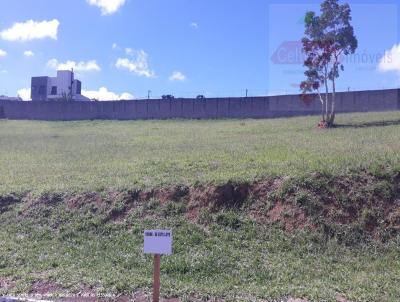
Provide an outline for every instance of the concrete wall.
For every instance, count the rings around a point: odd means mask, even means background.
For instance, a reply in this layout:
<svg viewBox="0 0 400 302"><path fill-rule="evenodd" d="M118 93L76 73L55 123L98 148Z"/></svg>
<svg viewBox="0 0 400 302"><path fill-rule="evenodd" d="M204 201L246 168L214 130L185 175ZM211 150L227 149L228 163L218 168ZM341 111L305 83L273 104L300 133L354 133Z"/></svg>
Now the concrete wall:
<svg viewBox="0 0 400 302"><path fill-rule="evenodd" d="M238 98L221 98L215 99L211 98L200 100L195 99L151 100L116 101L106 102L72 102L50 101L24 102L0 100L0 118L17 119L50 120L88 120L99 119L122 120L151 119L167 119L176 118L199 119L234 118L268 118L285 117L320 114L321 105L318 99L311 97L303 101L299 95L284 95L281 96ZM337 112L353 112L386 111L400 110L400 89L389 90L342 92L337 94Z"/></svg>

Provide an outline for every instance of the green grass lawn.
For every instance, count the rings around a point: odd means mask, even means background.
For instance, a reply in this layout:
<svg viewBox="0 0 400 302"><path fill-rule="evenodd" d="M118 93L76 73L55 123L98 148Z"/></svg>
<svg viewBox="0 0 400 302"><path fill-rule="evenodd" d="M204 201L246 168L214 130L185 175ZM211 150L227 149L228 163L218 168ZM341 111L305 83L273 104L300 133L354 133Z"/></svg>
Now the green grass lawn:
<svg viewBox="0 0 400 302"><path fill-rule="evenodd" d="M78 191L97 190L111 187L121 189L136 187L157 187L178 184L191 185L201 183L223 183L229 180L251 180L273 175L286 176L301 175L311 172L345 173L350 169L368 168L380 165L400 166L400 112L386 113L350 114L338 116L338 123L358 126L376 121L396 121L386 126L365 125L365 127L348 127L322 131L315 128L318 117L265 120L242 120L188 121L180 120L158 121L94 121L72 122L0 121L0 194L25 191Z"/></svg>
<svg viewBox="0 0 400 302"><path fill-rule="evenodd" d="M387 113L343 114L338 117L339 127L327 131L316 129L318 117L267 120L151 121L120 121L49 122L0 120L0 295L24 295L35 294L70 296L89 293L109 296L130 295L139 291L149 292L151 288L152 258L142 254L143 230L147 228L172 228L174 233L174 254L162 259L162 296L179 297L184 301L193 301L193 295L207 302L210 297L222 298L226 301L280 301L289 297L305 298L313 302L338 302L335 295L340 294L353 302L400 302L400 235L392 233L382 241L362 238L362 230L376 219L381 227L386 225L378 219L390 217L395 226L399 217L386 212L398 201L400 191L398 181L400 166L400 112ZM238 206L224 205L217 210L204 206L195 219L190 216L192 204L184 200L163 202L153 199L142 201L120 198L118 193L131 194L127 189L161 187L175 185L223 184L230 180L249 181L276 176L285 181L262 200L246 200ZM329 231L336 230L343 237L329 236L317 229L297 228L290 232L285 232L280 222L270 224L254 218L251 213L255 208L261 219L279 201L313 213L311 218ZM343 213L333 213L343 218L352 206L370 205L352 224L336 225L335 215L325 221L319 216L321 209L328 209L336 203ZM98 195L79 204L79 193L95 191ZM288 219L297 218L289 209L281 214ZM336 193L335 200L325 204ZM120 218L112 213L124 213ZM382 204L388 208L377 209ZM11 194L29 192L33 194Z"/></svg>
<svg viewBox="0 0 400 302"><path fill-rule="evenodd" d="M63 203L49 205L39 204L29 209L23 203L1 215L0 226L0 279L10 287L0 287L0 295L22 295L33 292L48 295L70 296L93 293L109 296L128 295L138 291L150 292L152 284L152 257L142 253L143 239L143 230L147 228L172 228L174 233L174 251L172 256L162 257L162 296L179 297L185 302L193 294L208 301L207 297L216 297L231 301L275 301L289 297L306 298L314 302L336 302L335 295L340 294L355 302L375 301L380 302L396 302L400 300L400 239L387 244L347 246L342 245L333 240L326 243L318 234L302 231L287 234L277 228L256 223L237 210L207 214L207 223L194 223L184 218L185 205L159 206L155 203L139 204L122 222L104 223L107 212L88 204L78 211L70 209Z"/></svg>

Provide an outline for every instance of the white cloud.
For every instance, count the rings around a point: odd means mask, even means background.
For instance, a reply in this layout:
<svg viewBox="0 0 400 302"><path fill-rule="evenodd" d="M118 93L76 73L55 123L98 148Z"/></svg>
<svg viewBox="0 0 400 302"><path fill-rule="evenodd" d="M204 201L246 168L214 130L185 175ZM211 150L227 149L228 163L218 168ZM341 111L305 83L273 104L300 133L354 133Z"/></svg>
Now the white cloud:
<svg viewBox="0 0 400 302"><path fill-rule="evenodd" d="M169 78L170 81L185 81L186 79L186 77L182 72L178 71L174 71L170 77Z"/></svg>
<svg viewBox="0 0 400 302"><path fill-rule="evenodd" d="M109 91L106 87L102 87L97 91L83 90L81 94L91 99L96 99L100 101L104 101L123 100L130 100L134 98L132 94L125 92L119 95L119 94Z"/></svg>
<svg viewBox="0 0 400 302"><path fill-rule="evenodd" d="M130 48L125 48L125 53L128 55L134 55L135 53L134 49Z"/></svg>
<svg viewBox="0 0 400 302"><path fill-rule="evenodd" d="M112 49L114 49L118 48L118 45L115 43L112 44Z"/></svg>
<svg viewBox="0 0 400 302"><path fill-rule="evenodd" d="M96 60L90 60L86 62L83 61L77 62L69 60L64 63L58 62L58 60L54 58L50 60L49 60L47 64L48 67L58 70L68 70L75 69L73 70L78 72L91 71L100 71L101 69L99 65L97 64Z"/></svg>
<svg viewBox="0 0 400 302"><path fill-rule="evenodd" d="M114 13L118 11L120 7L122 7L126 1L127 0L87 0L87 2L91 5L93 5L99 7L101 10L102 15L109 15Z"/></svg>
<svg viewBox="0 0 400 302"><path fill-rule="evenodd" d="M190 23L190 27L196 29L198 29L199 25L198 27L198 23L194 22L191 22L193 23Z"/></svg>
<svg viewBox="0 0 400 302"><path fill-rule="evenodd" d="M29 20L23 23L14 23L13 26L0 32L0 37L5 40L12 41L27 41L37 39L51 38L52 39L57 40L58 29L60 22L56 19L49 21L39 21Z"/></svg>
<svg viewBox="0 0 400 302"><path fill-rule="evenodd" d="M35 56L34 55L34 54L31 50L27 50L23 52L24 56L29 57Z"/></svg>
<svg viewBox="0 0 400 302"><path fill-rule="evenodd" d="M126 69L140 76L150 77L154 77L155 75L154 71L153 71L149 68L148 59L148 54L142 50L137 51L129 48L124 51L135 58L131 60L127 58L118 58L115 64L115 66L119 69Z"/></svg>
<svg viewBox="0 0 400 302"><path fill-rule="evenodd" d="M22 88L17 91L17 96L21 97L24 101L27 101L31 99L31 89L29 88Z"/></svg>
<svg viewBox="0 0 400 302"><path fill-rule="evenodd" d="M400 44L396 45L394 45L391 49L385 52L385 54L380 61L379 66L378 64L378 69L383 72L392 71L399 71L400 73Z"/></svg>
<svg viewBox="0 0 400 302"><path fill-rule="evenodd" d="M0 50L0 57L4 57L7 56L7 52L1 49Z"/></svg>

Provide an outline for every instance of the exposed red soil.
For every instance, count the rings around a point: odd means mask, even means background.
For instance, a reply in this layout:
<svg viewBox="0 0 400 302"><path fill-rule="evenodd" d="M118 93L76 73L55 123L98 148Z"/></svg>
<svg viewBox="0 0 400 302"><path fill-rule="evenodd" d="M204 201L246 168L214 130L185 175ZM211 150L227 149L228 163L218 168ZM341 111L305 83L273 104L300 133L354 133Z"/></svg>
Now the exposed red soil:
<svg viewBox="0 0 400 302"><path fill-rule="evenodd" d="M231 182L221 185L206 185L193 187L179 186L146 190L137 189L124 191L109 190L104 192L89 192L75 195L45 194L38 198L34 198L28 194L20 200L15 197L6 197L0 198L0 211L5 211L12 203L23 201L22 216L31 214L38 205L51 207L64 201L70 211L87 211L105 213L105 222L122 222L136 208L140 207L149 202L157 203L157 207L164 207L171 203L180 202L185 204L185 216L196 223L203 209L213 213L226 209L240 210L252 219L264 224L276 224L289 232L300 229L321 229L331 237L345 227L360 228L363 232L377 239L391 237L400 233L400 175L385 178L374 176L364 172L355 175L343 177L330 177L315 173L305 180L296 180L288 178L271 178L251 183L237 183ZM142 215L156 215L149 210Z"/></svg>
<svg viewBox="0 0 400 302"><path fill-rule="evenodd" d="M265 216L267 222L273 223L281 223L281 227L286 231L290 232L296 229L311 228L311 229L315 228L304 210L298 207L294 206L290 204L285 204L281 202L277 202L269 212Z"/></svg>
<svg viewBox="0 0 400 302"><path fill-rule="evenodd" d="M7 292L9 290L15 287L15 282L11 281L11 280L6 278L0 277L0 289L1 289Z"/></svg>
<svg viewBox="0 0 400 302"><path fill-rule="evenodd" d="M98 193L92 192L89 192L78 195L72 196L71 198L67 199L67 206L71 209L79 209L83 207L83 206L87 204L88 200L92 203L99 207L103 204L103 201L101 197Z"/></svg>
<svg viewBox="0 0 400 302"><path fill-rule="evenodd" d="M35 282L31 287L29 293L30 294L41 295L41 296L58 292L61 288L59 285L52 281L47 280L47 281L40 280L40 281Z"/></svg>
<svg viewBox="0 0 400 302"><path fill-rule="evenodd" d="M353 301L347 300L347 298L341 294L336 294L336 297L335 297L337 301L338 302L351 302Z"/></svg>
<svg viewBox="0 0 400 302"><path fill-rule="evenodd" d="M7 211L9 207L15 203L18 203L20 200L20 198L16 196L10 195L6 195L8 196L0 196L0 214Z"/></svg>

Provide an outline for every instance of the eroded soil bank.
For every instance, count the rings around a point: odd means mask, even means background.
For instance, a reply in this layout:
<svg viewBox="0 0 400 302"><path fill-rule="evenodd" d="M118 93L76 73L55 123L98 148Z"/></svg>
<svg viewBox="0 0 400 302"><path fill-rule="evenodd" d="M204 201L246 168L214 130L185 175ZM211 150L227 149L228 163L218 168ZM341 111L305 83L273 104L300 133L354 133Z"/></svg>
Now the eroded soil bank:
<svg viewBox="0 0 400 302"><path fill-rule="evenodd" d="M105 214L104 223L111 223L121 221L134 209L144 203L152 203L153 207L161 206L173 208L179 205L179 211L192 221L202 223L205 212L214 213L228 209L240 211L259 223L280 225L287 232L305 228L323 232L329 238L334 236L345 241L348 232L363 238L385 241L398 235L400 231L400 175L374 175L365 173L349 176L335 176L313 174L306 178L273 178L251 183L228 183L221 185L212 185L191 187L187 186L178 186L148 190L130 190L120 191L110 190L99 192L89 192L73 194L47 193L35 198L29 193L17 196L12 194L0 197L0 214L16 203L22 203L21 217L32 215L37 209L38 205L52 206L63 202L72 211L89 210L95 213Z"/></svg>

